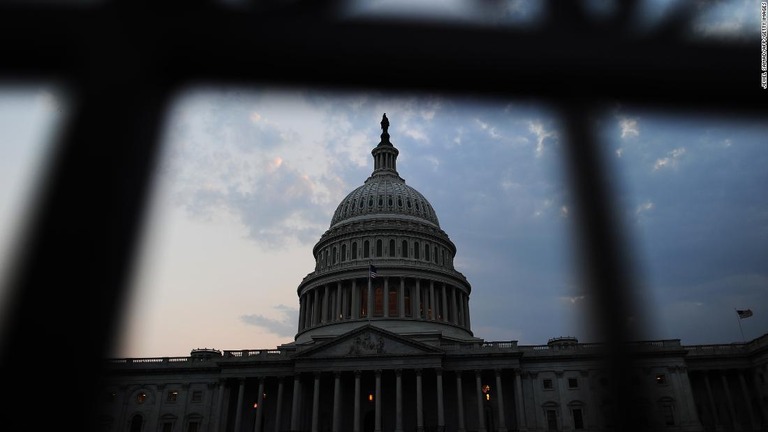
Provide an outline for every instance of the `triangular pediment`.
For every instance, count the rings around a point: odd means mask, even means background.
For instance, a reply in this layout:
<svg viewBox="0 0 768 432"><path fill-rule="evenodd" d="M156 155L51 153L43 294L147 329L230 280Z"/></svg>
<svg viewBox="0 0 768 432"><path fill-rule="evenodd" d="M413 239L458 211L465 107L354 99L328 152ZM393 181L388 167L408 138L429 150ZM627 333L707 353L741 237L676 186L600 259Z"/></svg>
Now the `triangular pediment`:
<svg viewBox="0 0 768 432"><path fill-rule="evenodd" d="M441 349L411 339L370 325L366 325L339 336L329 341L324 342L318 346L307 349L296 355L301 358L334 358L376 356L399 356L422 355L432 355L444 353Z"/></svg>

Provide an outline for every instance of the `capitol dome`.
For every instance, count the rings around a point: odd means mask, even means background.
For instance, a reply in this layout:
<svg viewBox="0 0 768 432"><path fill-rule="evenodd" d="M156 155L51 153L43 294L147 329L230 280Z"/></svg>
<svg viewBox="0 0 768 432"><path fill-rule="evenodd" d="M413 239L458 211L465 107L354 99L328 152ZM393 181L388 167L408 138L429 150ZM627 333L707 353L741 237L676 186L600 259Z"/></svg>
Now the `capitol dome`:
<svg viewBox="0 0 768 432"><path fill-rule="evenodd" d="M337 206L328 229L313 248L316 269L304 278L297 290L300 301L298 332L295 338L296 343L308 343L337 336L364 325L371 325L426 341L438 338L467 341L475 339L471 332L468 303L471 286L464 276L452 267L457 248L440 226L435 210L426 198L399 176L395 165L400 151L390 142L389 123L385 113L381 122L381 140L372 150L374 169L363 185L350 192Z"/></svg>

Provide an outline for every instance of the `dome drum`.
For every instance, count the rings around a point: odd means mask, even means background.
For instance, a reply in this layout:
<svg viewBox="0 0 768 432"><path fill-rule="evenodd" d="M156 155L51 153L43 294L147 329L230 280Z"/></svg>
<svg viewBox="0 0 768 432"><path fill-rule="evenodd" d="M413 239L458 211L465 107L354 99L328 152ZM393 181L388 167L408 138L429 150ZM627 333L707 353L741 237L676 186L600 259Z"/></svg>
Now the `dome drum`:
<svg viewBox="0 0 768 432"><path fill-rule="evenodd" d="M423 195L405 183L396 170L396 160L399 152L389 140L388 120L383 116L381 142L372 150L374 170L364 183L348 194L337 206L328 229L313 248L316 269L304 278L297 289L299 300L299 322L295 343L311 343L314 339L336 336L368 324L413 337L433 338L438 335L455 340L475 340L471 330L468 300L472 288L466 278L452 267L457 248L441 228L433 207Z"/></svg>

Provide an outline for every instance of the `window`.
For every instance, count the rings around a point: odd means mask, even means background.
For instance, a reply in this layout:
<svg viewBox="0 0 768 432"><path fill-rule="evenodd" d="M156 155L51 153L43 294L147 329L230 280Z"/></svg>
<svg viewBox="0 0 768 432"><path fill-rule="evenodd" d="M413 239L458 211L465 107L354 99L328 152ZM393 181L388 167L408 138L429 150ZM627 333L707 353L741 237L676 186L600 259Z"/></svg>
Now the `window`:
<svg viewBox="0 0 768 432"><path fill-rule="evenodd" d="M576 378L568 378L568 386L571 390L572 389L578 388L578 379Z"/></svg>
<svg viewBox="0 0 768 432"><path fill-rule="evenodd" d="M169 402L174 402L177 400L178 396L178 391L174 390L172 390L167 393L167 399L165 399Z"/></svg>
<svg viewBox="0 0 768 432"><path fill-rule="evenodd" d="M383 249L382 240L378 239L376 243L376 255L377 257L381 257L383 254Z"/></svg>
<svg viewBox="0 0 768 432"><path fill-rule="evenodd" d="M187 432L197 432L199 431L200 423L199 421L190 421L187 428Z"/></svg>
<svg viewBox="0 0 768 432"><path fill-rule="evenodd" d="M395 257L395 240L393 239L391 239L389 243L389 256L391 257Z"/></svg>
<svg viewBox="0 0 768 432"><path fill-rule="evenodd" d="M579 430L584 429L583 415L581 409L574 409L572 410L574 429Z"/></svg>
<svg viewBox="0 0 768 432"><path fill-rule="evenodd" d="M408 244L406 240L404 240L403 239L401 249L402 247L402 257L407 258L408 258Z"/></svg>
<svg viewBox="0 0 768 432"><path fill-rule="evenodd" d="M666 384L666 379L665 374L656 374L655 379L655 380L657 384L662 385Z"/></svg>
<svg viewBox="0 0 768 432"><path fill-rule="evenodd" d="M553 389L553 383L552 379L543 379L543 388L546 389Z"/></svg>
<svg viewBox="0 0 768 432"><path fill-rule="evenodd" d="M335 264L336 264L337 260L337 248L334 246L332 250L332 263Z"/></svg>
<svg viewBox="0 0 768 432"><path fill-rule="evenodd" d="M137 396L136 400L138 404L143 404L147 399L147 393L142 391L137 394Z"/></svg>
<svg viewBox="0 0 768 432"><path fill-rule="evenodd" d="M425 259L426 261L430 261L430 249L428 245L426 244L425 243L425 248L424 253Z"/></svg>
<svg viewBox="0 0 768 432"><path fill-rule="evenodd" d="M390 287L388 295L389 299L388 300L389 304L388 305L388 314L393 317L398 316L399 311L398 310L398 294L397 290Z"/></svg>
<svg viewBox="0 0 768 432"><path fill-rule="evenodd" d="M364 243L363 257L366 258L368 258L370 254L370 244L368 240L367 239Z"/></svg>
<svg viewBox="0 0 768 432"><path fill-rule="evenodd" d="M202 398L203 392L199 390L195 390L192 394L192 402L201 402L202 400Z"/></svg>
<svg viewBox="0 0 768 432"><path fill-rule="evenodd" d="M356 242L353 242L351 248L351 259L353 260L357 259L357 246Z"/></svg>
<svg viewBox="0 0 768 432"><path fill-rule="evenodd" d="M667 403L662 406L662 415L666 426L674 426L675 424L674 414L672 405L668 403Z"/></svg>
<svg viewBox="0 0 768 432"><path fill-rule="evenodd" d="M419 242L414 242L414 259L420 259L420 247Z"/></svg>
<svg viewBox="0 0 768 432"><path fill-rule="evenodd" d="M380 286L374 289L374 316L383 316L383 290Z"/></svg>
<svg viewBox="0 0 768 432"><path fill-rule="evenodd" d="M433 262L436 264L437 264L438 256L438 249L436 245L434 248L433 258Z"/></svg>
<svg viewBox="0 0 768 432"><path fill-rule="evenodd" d="M162 424L162 432L172 432L173 430L173 422L168 421L164 421Z"/></svg>
<svg viewBox="0 0 768 432"><path fill-rule="evenodd" d="M556 431L558 430L557 419L556 411L552 409L548 409L547 411L546 409L547 425L547 430L550 431Z"/></svg>

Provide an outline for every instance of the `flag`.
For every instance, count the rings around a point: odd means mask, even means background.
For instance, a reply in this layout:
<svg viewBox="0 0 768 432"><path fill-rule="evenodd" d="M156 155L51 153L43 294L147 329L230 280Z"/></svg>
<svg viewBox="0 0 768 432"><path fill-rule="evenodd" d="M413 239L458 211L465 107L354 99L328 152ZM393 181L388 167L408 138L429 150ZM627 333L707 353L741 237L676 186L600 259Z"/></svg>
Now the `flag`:
<svg viewBox="0 0 768 432"><path fill-rule="evenodd" d="M377 276L377 270L375 266L369 264L369 274L370 278L376 278Z"/></svg>
<svg viewBox="0 0 768 432"><path fill-rule="evenodd" d="M737 310L738 317L742 319L750 317L754 314L753 313L750 308L745 310Z"/></svg>

